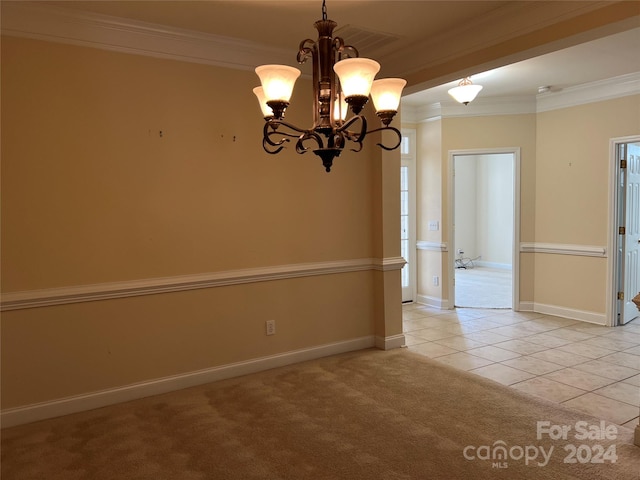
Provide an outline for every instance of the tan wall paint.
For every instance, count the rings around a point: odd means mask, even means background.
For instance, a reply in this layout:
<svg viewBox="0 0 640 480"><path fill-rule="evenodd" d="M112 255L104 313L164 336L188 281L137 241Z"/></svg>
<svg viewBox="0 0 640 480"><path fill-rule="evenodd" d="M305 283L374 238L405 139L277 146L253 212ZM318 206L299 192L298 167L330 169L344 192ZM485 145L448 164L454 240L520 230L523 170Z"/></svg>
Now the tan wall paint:
<svg viewBox="0 0 640 480"><path fill-rule="evenodd" d="M608 217L609 151L611 138L635 135L640 131L640 95L622 98L534 114L524 115L452 118L420 124L418 128L418 231L419 239L439 241L436 232L427 231L427 220L436 219L441 211L442 241L448 243L447 220L447 164L449 150L487 149L505 147L521 147L521 242L530 242L606 246L609 233ZM607 260L601 258L525 253L520 255L520 301L603 314L606 310ZM443 285L447 280L447 253L423 252L419 257L419 293L440 298L438 290L430 285L431 276L441 272ZM440 146L440 164L433 162L434 154Z"/></svg>
<svg viewBox="0 0 640 480"><path fill-rule="evenodd" d="M374 334L373 313L373 272L359 272L173 293L8 312L2 315L2 405L4 409L107 389L285 352ZM277 319L277 335L266 337L264 321L268 319Z"/></svg>
<svg viewBox="0 0 640 480"><path fill-rule="evenodd" d="M374 176L380 179L380 188L375 190L382 193L376 200L380 202L376 223L380 222L382 235L378 237L382 240L381 251L376 251L376 257L388 258L400 255L400 205L401 201L399 189L400 185L400 161L401 155L399 150L389 151L383 150L380 155L380 161L374 162ZM394 288L395 285L401 285L401 276L399 270L383 272L376 272L375 279L377 290L376 296L375 321L376 327L375 332L378 337L382 337L403 334L402 318L402 290ZM383 135L375 135L375 139L370 139L377 143L384 140ZM388 136L393 142L393 135ZM390 144L388 139L385 144Z"/></svg>
<svg viewBox="0 0 640 480"><path fill-rule="evenodd" d="M385 228L395 228L383 199L399 196L399 186L374 174L374 162L382 162L378 148L367 144L361 153L344 152L328 175L314 154L297 155L291 146L275 157L261 150L262 120L252 89L259 81L254 73L23 39L2 37L2 288L7 292L311 262L369 258L384 252L399 256L399 243L383 242ZM292 350L376 334L387 336L385 320L375 329L376 292L389 297L383 304L400 295L400 285L378 277L395 278L370 271L215 288L195 291L5 312L2 317L2 406L6 409ZM310 125L310 83L300 79L286 117L295 124ZM264 320L277 320L277 335L265 337Z"/></svg>
<svg viewBox="0 0 640 480"><path fill-rule="evenodd" d="M429 191L428 196L419 201L419 208L425 208L434 218L421 216L424 223L418 229L419 235L425 235L428 241L436 241L449 242L448 221L448 151L455 150L484 149L514 147L521 147L521 200L520 211L521 223L520 234L522 242L534 241L535 198L536 124L536 114L521 115L447 118L440 121L421 124L418 137L421 144L419 152L426 154L425 158L418 159L422 169L419 175L424 189ZM440 285L447 285L449 275L447 269L448 256L454 252L437 253L428 252L419 267L427 267L427 273L423 278L428 280L434 275L441 275ZM520 301L533 301L533 281L534 273L530 262L522 261L520 273ZM426 221L438 219L434 215L440 215L441 232L428 232ZM424 289L431 296L441 296L442 288L429 286L430 281L425 281ZM439 154L438 163L434 162L435 154ZM433 257L440 256L439 262ZM441 235L438 240L436 233Z"/></svg>
<svg viewBox="0 0 640 480"><path fill-rule="evenodd" d="M442 121L436 120L418 125L416 142L417 154L416 180L417 196L417 240L438 243L442 242L442 229L435 231L428 230L428 221L434 221L443 222L442 209ZM418 295L436 298L442 298L442 280L439 286L434 286L432 280L433 276L442 276L442 253L436 251L418 250L417 291Z"/></svg>
<svg viewBox="0 0 640 480"><path fill-rule="evenodd" d="M2 263L4 291L12 291L303 262L372 257L371 190L371 147L363 156L346 152L337 160L333 174L325 174L319 159L310 152L300 157L291 147L277 156L267 155L261 148L262 119L251 89L258 81L256 74L212 67L47 43L6 38L3 42L3 173L7 180L3 184L3 246L8 253ZM299 82L287 117L303 126L310 122L308 83Z"/></svg>
<svg viewBox="0 0 640 480"><path fill-rule="evenodd" d="M536 242L543 242L601 246L606 247L609 233L608 204L610 138L640 134L640 95L627 97L541 113L537 117L536 223ZM606 261L600 258L580 257L569 259L552 258L548 255L536 255L535 302L601 313L606 312Z"/></svg>

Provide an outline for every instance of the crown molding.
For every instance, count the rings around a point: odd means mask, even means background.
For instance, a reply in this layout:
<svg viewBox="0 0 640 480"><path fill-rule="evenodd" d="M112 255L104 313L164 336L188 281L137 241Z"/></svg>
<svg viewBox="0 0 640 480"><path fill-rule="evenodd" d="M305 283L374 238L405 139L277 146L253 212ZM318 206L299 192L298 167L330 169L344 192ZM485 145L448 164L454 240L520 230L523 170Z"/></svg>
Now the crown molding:
<svg viewBox="0 0 640 480"><path fill-rule="evenodd" d="M422 106L402 106L403 121L410 123L422 123L447 118L504 115L512 115L536 113L536 105L534 96L519 96L515 97L486 97L478 98L466 106L453 101L440 102Z"/></svg>
<svg viewBox="0 0 640 480"><path fill-rule="evenodd" d="M481 97L476 99L467 106L450 101L420 106L410 105L402 105L402 121L408 123L420 123L447 118L502 115L511 115L539 113L628 96L640 94L640 72L637 72L612 78L570 87L554 92L539 94L535 96L507 97Z"/></svg>
<svg viewBox="0 0 640 480"><path fill-rule="evenodd" d="M550 92L538 95L536 99L537 107L537 112L543 112L560 109L633 95L640 94L640 72L637 72L600 81L574 86L555 92Z"/></svg>
<svg viewBox="0 0 640 480"><path fill-rule="evenodd" d="M548 2L506 2L499 7L476 18L471 22L461 24L401 50L391 50L378 56L378 60L385 66L385 70L391 75L401 75L408 77L421 71L432 69L450 60L467 55L472 52L477 52L548 27L607 6L611 2L603 1L581 2L552 2L551 9ZM455 75L451 78L465 77L478 71L466 71ZM460 39L473 39L472 45ZM407 65L414 65L407 71Z"/></svg>
<svg viewBox="0 0 640 480"><path fill-rule="evenodd" d="M268 48L258 43L144 22L41 4L11 2L3 4L1 34L6 35L69 44L125 53L245 70L252 70L255 66L266 62L288 64L292 53L287 49ZM536 113L621 97L640 93L640 72L597 82L568 88L534 97L481 97L466 106L450 101L422 106L402 106L403 122L418 123L437 120L444 118ZM478 20L483 24L491 24L511 17L517 13L522 14L522 8L537 9L535 2L530 5L508 5ZM471 27L463 26L456 30L428 40L436 45L447 45L446 39L456 37ZM407 52L396 52L396 56L384 61L388 62L397 60ZM447 56L456 55L451 52L445 53L441 48L436 50ZM591 9L601 2L594 2Z"/></svg>
<svg viewBox="0 0 640 480"><path fill-rule="evenodd" d="M290 50L269 48L261 44L237 39L116 17L68 9L62 7L34 4L5 3L2 7L2 23L1 34L6 35L95 48L123 53L134 54L245 70L252 69L266 61L271 63L287 63L291 56Z"/></svg>

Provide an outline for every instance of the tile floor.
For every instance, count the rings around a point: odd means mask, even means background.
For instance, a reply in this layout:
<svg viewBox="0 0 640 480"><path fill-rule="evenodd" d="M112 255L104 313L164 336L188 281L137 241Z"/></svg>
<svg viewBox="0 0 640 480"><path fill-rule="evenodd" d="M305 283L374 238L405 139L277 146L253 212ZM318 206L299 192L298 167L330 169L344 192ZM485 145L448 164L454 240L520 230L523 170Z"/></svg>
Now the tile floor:
<svg viewBox="0 0 640 480"><path fill-rule="evenodd" d="M403 305L403 320L406 345L410 350L460 369L486 377L527 393L536 395L597 417L631 428L639 423L640 407L640 318L620 327L603 327L564 318L529 312L514 312L510 310L491 310L459 308L455 310L441 310L418 304Z"/></svg>

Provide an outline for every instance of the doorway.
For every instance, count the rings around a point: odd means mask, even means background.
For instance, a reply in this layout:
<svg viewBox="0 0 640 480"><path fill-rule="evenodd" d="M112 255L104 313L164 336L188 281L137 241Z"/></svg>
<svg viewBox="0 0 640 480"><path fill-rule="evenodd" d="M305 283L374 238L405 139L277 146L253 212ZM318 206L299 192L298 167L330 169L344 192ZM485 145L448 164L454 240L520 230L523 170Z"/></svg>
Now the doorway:
<svg viewBox="0 0 640 480"><path fill-rule="evenodd" d="M612 140L611 158L612 168L611 178L612 180L610 217L613 221L611 227L612 233L610 251L614 253L609 260L611 275L611 309L610 324L614 326L626 324L640 316L639 312L632 300L640 291L640 136Z"/></svg>
<svg viewBox="0 0 640 480"><path fill-rule="evenodd" d="M450 234L449 263L449 298L451 307L516 309L517 304L519 257L519 148L503 149L460 151L449 152L449 230Z"/></svg>

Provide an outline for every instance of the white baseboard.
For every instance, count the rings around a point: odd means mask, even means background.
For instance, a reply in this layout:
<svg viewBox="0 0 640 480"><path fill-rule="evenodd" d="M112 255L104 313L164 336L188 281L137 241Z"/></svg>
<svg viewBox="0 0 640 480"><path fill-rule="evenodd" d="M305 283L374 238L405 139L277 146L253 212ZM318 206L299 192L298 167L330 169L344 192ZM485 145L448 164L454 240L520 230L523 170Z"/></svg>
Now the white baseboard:
<svg viewBox="0 0 640 480"><path fill-rule="evenodd" d="M512 270L512 265L510 264L499 263L480 260L474 260L474 264L479 267L491 268L507 270Z"/></svg>
<svg viewBox="0 0 640 480"><path fill-rule="evenodd" d="M116 388L5 410L0 413L0 424L5 428L70 414L169 392L274 368L332 355L374 347L377 339L373 336L367 336L348 340L284 353L187 373L138 383ZM404 345L404 335L388 337L389 344L398 342L395 337L401 337Z"/></svg>
<svg viewBox="0 0 640 480"><path fill-rule="evenodd" d="M534 302L532 311L549 315L552 315L586 322L604 326L607 325L605 313L599 313L579 310L558 306L542 304ZM521 306L525 302L521 302Z"/></svg>
<svg viewBox="0 0 640 480"><path fill-rule="evenodd" d="M518 311L542 313L544 314L558 316L570 319L578 320L599 325L607 325L605 314L579 310L563 307L538 303L531 301L519 301Z"/></svg>
<svg viewBox="0 0 640 480"><path fill-rule="evenodd" d="M389 350L401 347L405 345L405 338L404 334L400 334L387 337L375 337L375 346L380 349L385 350Z"/></svg>
<svg viewBox="0 0 640 480"><path fill-rule="evenodd" d="M417 295L417 302L421 304L436 308L442 309L444 310L449 309L449 303L448 299L442 299L437 297L433 297L424 295Z"/></svg>
<svg viewBox="0 0 640 480"><path fill-rule="evenodd" d="M534 302L528 301L521 301L520 303L519 301L518 311L533 312L534 310Z"/></svg>

